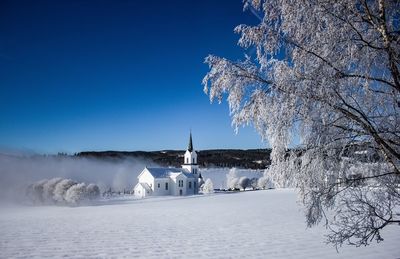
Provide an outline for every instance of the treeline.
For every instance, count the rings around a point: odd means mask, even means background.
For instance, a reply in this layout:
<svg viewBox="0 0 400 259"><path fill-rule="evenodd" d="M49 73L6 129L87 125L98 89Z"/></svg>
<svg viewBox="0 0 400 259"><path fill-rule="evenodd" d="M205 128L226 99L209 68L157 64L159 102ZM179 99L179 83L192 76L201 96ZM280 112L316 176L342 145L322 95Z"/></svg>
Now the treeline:
<svg viewBox="0 0 400 259"><path fill-rule="evenodd" d="M230 167L256 169L265 169L270 163L270 149L251 149L247 150L233 149L219 149L217 150L204 150L198 151L198 164L202 167ZM139 158L148 159L162 166L168 166L179 167L182 163L185 150L164 150L162 151L135 151L131 152L127 151L99 151L101 152L90 151L82 152L75 154L75 156L82 157L92 157L102 159L114 159Z"/></svg>

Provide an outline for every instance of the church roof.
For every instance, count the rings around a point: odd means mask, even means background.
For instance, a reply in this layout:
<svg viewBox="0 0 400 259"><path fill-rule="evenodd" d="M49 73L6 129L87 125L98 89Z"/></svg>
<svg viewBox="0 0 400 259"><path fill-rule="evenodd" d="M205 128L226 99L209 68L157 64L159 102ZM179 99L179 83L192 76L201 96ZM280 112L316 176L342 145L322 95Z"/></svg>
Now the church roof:
<svg viewBox="0 0 400 259"><path fill-rule="evenodd" d="M175 178L178 174L182 174L189 178L194 178L194 175L190 173L188 173L182 168L161 168L151 167L147 167L147 170L151 173L154 178L168 178L173 176L174 174L175 176Z"/></svg>

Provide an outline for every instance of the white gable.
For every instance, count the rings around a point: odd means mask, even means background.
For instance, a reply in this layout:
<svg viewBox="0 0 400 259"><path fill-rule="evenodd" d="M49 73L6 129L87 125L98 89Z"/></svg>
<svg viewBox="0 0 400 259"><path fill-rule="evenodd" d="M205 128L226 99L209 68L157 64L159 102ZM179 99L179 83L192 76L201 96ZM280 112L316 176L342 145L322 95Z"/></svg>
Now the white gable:
<svg viewBox="0 0 400 259"><path fill-rule="evenodd" d="M154 177L147 168L147 167L139 174L138 178L139 182L153 183L152 182L154 181Z"/></svg>

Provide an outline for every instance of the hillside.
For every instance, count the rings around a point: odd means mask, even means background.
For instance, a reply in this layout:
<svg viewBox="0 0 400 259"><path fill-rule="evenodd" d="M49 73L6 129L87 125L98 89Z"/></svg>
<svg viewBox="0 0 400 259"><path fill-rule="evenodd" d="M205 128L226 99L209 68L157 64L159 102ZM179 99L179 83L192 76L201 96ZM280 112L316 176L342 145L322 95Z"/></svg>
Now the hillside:
<svg viewBox="0 0 400 259"><path fill-rule="evenodd" d="M204 150L198 151L198 162L201 167L234 167L256 169L262 169L270 164L270 149L251 149L247 150L233 149L219 149L217 150ZM81 157L93 157L101 159L113 158L113 159L136 158L142 158L151 160L162 166L172 166L179 167L182 163L183 155L185 151L183 150L164 150L160 151L102 151L98 152L94 151L89 151L77 153L76 156Z"/></svg>

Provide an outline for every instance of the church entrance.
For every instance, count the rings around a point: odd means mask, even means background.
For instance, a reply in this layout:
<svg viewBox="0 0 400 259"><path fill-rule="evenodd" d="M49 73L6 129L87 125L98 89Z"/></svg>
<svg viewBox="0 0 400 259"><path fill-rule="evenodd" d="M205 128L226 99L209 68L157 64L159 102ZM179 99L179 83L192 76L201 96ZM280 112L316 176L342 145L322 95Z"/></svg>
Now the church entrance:
<svg viewBox="0 0 400 259"><path fill-rule="evenodd" d="M182 189L180 189L179 194L181 197L182 195Z"/></svg>

